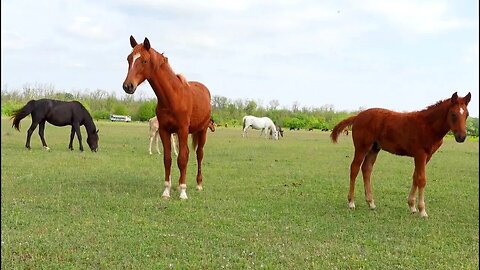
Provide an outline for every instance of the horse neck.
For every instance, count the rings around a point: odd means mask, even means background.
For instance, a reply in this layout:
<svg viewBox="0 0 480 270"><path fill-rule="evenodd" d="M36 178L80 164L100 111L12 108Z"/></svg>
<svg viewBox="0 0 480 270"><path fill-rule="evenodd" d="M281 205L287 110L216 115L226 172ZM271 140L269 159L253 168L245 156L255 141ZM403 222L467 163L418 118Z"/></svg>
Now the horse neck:
<svg viewBox="0 0 480 270"><path fill-rule="evenodd" d="M169 62L164 62L159 67L155 69L154 75L149 78L148 81L157 97L158 101L158 105L161 107L170 107L176 105L175 100L178 100L177 97L179 93L178 89L183 86L181 82L176 75L168 63ZM154 53L158 54L157 52Z"/></svg>
<svg viewBox="0 0 480 270"><path fill-rule="evenodd" d="M423 114L427 124L439 140L443 138L448 132L450 128L446 120L449 108L448 104L450 103L450 99L428 107L426 110L419 112Z"/></svg>
<svg viewBox="0 0 480 270"><path fill-rule="evenodd" d="M84 120L84 125L86 129L88 134L92 134L96 131L96 127L93 120L91 116L87 115Z"/></svg>

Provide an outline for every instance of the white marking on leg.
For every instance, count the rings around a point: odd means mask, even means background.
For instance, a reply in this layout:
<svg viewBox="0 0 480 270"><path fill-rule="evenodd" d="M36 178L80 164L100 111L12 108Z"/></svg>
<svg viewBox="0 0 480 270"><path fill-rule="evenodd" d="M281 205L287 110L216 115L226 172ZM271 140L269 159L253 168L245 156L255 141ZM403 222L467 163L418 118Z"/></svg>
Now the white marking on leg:
<svg viewBox="0 0 480 270"><path fill-rule="evenodd" d="M182 184L178 187L180 187L180 199L188 199L186 192L186 184Z"/></svg>
<svg viewBox="0 0 480 270"><path fill-rule="evenodd" d="M165 181L165 189L162 195L162 198L166 199L170 198L170 189L171 185L170 182Z"/></svg>
<svg viewBox="0 0 480 270"><path fill-rule="evenodd" d="M351 209L355 209L355 205L354 201L352 201L348 203L348 207Z"/></svg>
<svg viewBox="0 0 480 270"><path fill-rule="evenodd" d="M202 191L203 189L202 185L197 185L196 189L198 190L196 191Z"/></svg>
<svg viewBox="0 0 480 270"><path fill-rule="evenodd" d="M51 149L47 146L44 146L44 149L48 151Z"/></svg>
<svg viewBox="0 0 480 270"><path fill-rule="evenodd" d="M375 208L376 210L376 205L374 204L374 200L370 201L372 202L368 202L370 209L374 210Z"/></svg>

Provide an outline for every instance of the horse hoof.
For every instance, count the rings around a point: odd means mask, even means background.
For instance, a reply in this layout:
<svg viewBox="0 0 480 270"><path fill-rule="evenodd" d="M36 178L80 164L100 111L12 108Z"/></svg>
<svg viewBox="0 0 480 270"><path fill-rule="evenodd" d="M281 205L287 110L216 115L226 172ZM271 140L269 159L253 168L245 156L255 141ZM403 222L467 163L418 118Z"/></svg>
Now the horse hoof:
<svg viewBox="0 0 480 270"><path fill-rule="evenodd" d="M198 191L202 191L203 189L204 188L200 185L197 185L196 190Z"/></svg>
<svg viewBox="0 0 480 270"><path fill-rule="evenodd" d="M427 215L426 211L422 211L421 213L420 211L420 216L421 218L425 218L429 216Z"/></svg>
<svg viewBox="0 0 480 270"><path fill-rule="evenodd" d="M182 200L187 200L188 198L186 194L181 194L179 198Z"/></svg>
<svg viewBox="0 0 480 270"><path fill-rule="evenodd" d="M162 194L161 199L165 200L169 200L170 198L170 196L163 195Z"/></svg>
<svg viewBox="0 0 480 270"><path fill-rule="evenodd" d="M355 209L355 205L354 202L349 202L348 205L349 209Z"/></svg>
<svg viewBox="0 0 480 270"><path fill-rule="evenodd" d="M376 208L376 206L373 201L372 202L368 202L369 206L369 207L371 210L375 210Z"/></svg>
<svg viewBox="0 0 480 270"><path fill-rule="evenodd" d="M415 214L417 211L416 207L410 207L410 210L411 214Z"/></svg>

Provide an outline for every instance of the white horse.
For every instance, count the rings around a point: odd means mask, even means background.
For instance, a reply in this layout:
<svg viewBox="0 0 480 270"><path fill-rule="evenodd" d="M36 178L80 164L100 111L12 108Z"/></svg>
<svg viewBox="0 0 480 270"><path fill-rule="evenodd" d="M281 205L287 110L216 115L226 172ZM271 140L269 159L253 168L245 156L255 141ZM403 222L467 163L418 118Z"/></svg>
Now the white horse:
<svg viewBox="0 0 480 270"><path fill-rule="evenodd" d="M150 143L149 144L149 154L152 155L152 150L151 152L152 144L152 143L155 137L156 143L156 149L159 155L160 153L158 141L159 139L159 131L158 133L159 126L158 121L156 116L149 119L149 134L150 140L149 138ZM172 132L171 136L171 140L176 157L177 155L178 157L178 141L177 134Z"/></svg>
<svg viewBox="0 0 480 270"><path fill-rule="evenodd" d="M278 132L274 123L271 119L267 117L263 117L259 118L254 116L246 115L248 116L243 117L243 137L247 136L247 131L249 127L253 128L254 129L261 130L261 132L260 136L265 135L265 139L266 138L270 137L268 136L270 133L272 139L278 140Z"/></svg>

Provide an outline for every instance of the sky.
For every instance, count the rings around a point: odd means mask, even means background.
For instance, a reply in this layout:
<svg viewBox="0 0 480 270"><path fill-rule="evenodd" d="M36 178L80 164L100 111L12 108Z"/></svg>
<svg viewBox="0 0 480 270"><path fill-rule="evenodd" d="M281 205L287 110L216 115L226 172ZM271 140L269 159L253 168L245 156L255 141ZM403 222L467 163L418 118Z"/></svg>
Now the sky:
<svg viewBox="0 0 480 270"><path fill-rule="evenodd" d="M57 91L88 93L100 89L116 95L121 98L127 95L122 88L128 67L126 57L132 50L128 39L132 34L140 44L147 36L152 47L166 55L173 70L182 74L189 80L203 82L209 89L212 96L222 96L233 100L252 100L265 107L275 100L284 108L290 109L294 104L301 108L333 107L337 111L351 111L374 107L380 107L398 111L417 111L449 97L455 92L462 97L471 91L472 99L468 107L471 116L479 117L479 3L473 0L425 1L352 0L336 1L236 0L169 1L155 0L48 0L1 0L1 91L11 91L29 85L49 85ZM154 93L146 81L136 90L135 98L154 98Z"/></svg>

